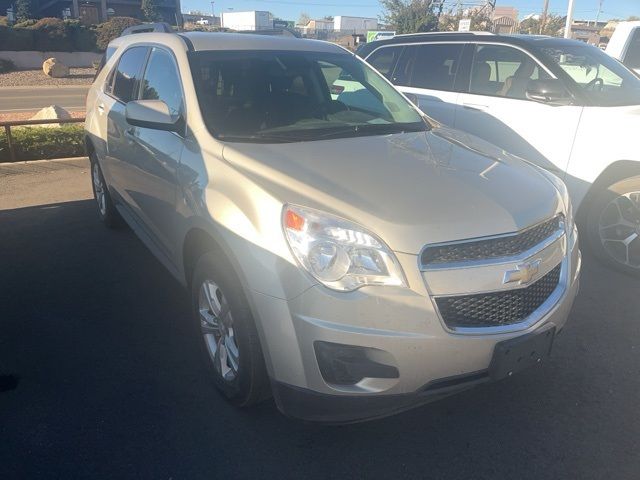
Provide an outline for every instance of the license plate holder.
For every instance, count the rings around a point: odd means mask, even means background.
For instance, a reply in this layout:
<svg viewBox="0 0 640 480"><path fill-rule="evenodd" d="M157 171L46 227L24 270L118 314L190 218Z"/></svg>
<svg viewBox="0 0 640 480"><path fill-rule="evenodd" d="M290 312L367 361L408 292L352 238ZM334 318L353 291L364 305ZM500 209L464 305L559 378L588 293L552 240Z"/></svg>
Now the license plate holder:
<svg viewBox="0 0 640 480"><path fill-rule="evenodd" d="M496 344L489 370L489 375L492 380L499 380L503 378L508 377L527 368L540 363L546 359L549 355L552 347L555 335L555 326L540 332L535 332L511 339L500 342Z"/></svg>

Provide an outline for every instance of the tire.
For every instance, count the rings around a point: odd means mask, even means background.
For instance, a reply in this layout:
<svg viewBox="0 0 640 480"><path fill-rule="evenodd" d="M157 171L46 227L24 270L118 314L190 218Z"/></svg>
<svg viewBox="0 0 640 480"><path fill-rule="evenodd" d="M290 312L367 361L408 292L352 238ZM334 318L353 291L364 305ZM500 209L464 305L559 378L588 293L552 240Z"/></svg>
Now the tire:
<svg viewBox="0 0 640 480"><path fill-rule="evenodd" d="M270 387L258 334L241 285L233 269L224 255L218 252L210 252L205 254L197 261L191 285L192 309L193 323L199 342L206 371L218 389L229 402L238 407L248 407L270 397Z"/></svg>
<svg viewBox="0 0 640 480"><path fill-rule="evenodd" d="M597 258L607 265L621 271L634 276L640 279L640 175L618 181L597 194L590 206L587 218L587 235L591 249Z"/></svg>
<svg viewBox="0 0 640 480"><path fill-rule="evenodd" d="M91 156L91 172L92 188L99 216L103 224L109 228L119 228L123 226L124 222L116 208L112 200L105 180L98 162L94 155Z"/></svg>

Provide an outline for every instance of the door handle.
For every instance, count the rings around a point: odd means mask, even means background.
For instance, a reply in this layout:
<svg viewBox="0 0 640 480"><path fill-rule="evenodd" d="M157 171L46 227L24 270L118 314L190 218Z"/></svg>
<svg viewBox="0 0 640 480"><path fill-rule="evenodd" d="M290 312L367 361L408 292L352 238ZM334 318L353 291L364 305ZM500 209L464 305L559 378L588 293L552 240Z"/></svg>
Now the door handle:
<svg viewBox="0 0 640 480"><path fill-rule="evenodd" d="M466 109L480 111L484 111L489 109L488 105L477 104L469 103L463 103L463 107Z"/></svg>
<svg viewBox="0 0 640 480"><path fill-rule="evenodd" d="M97 109L100 114L103 114L105 110L104 104L100 103L102 104L98 104Z"/></svg>

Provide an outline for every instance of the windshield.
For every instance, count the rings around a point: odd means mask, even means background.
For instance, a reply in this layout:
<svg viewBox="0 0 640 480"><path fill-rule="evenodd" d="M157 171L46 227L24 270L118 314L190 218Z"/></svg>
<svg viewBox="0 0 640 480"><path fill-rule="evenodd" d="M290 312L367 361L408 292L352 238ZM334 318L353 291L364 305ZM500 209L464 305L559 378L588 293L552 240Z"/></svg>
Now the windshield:
<svg viewBox="0 0 640 480"><path fill-rule="evenodd" d="M640 79L628 70L619 62L597 48L585 45L558 45L541 49L559 66L564 70L594 104L600 106L612 106L635 105L640 104Z"/></svg>
<svg viewBox="0 0 640 480"><path fill-rule="evenodd" d="M383 134L426 130L427 125L417 110L377 73L363 62L349 54L297 51L208 51L192 54L192 69L201 110L208 128L218 138L229 141L276 142L306 141L333 138Z"/></svg>

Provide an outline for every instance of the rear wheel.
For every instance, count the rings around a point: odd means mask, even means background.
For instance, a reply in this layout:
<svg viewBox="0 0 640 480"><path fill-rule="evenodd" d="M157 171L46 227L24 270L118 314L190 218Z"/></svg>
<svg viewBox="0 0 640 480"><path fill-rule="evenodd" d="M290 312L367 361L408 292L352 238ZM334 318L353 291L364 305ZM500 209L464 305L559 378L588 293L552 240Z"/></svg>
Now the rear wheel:
<svg viewBox="0 0 640 480"><path fill-rule="evenodd" d="M640 176L620 180L599 193L595 199L589 210L588 221L588 233L590 244L594 252L602 261L615 268L640 278Z"/></svg>
<svg viewBox="0 0 640 480"><path fill-rule="evenodd" d="M259 340L254 321L234 271L224 256L219 253L206 253L198 261L194 272L192 284L192 305L196 331L199 337L205 366L219 391L235 406L249 406L269 397L269 385Z"/></svg>
<svg viewBox="0 0 640 480"><path fill-rule="evenodd" d="M98 208L98 212L101 220L108 228L117 228L122 226L123 222L121 217L114 205L110 195L100 167L97 159L91 157L91 168L92 186L95 200Z"/></svg>

